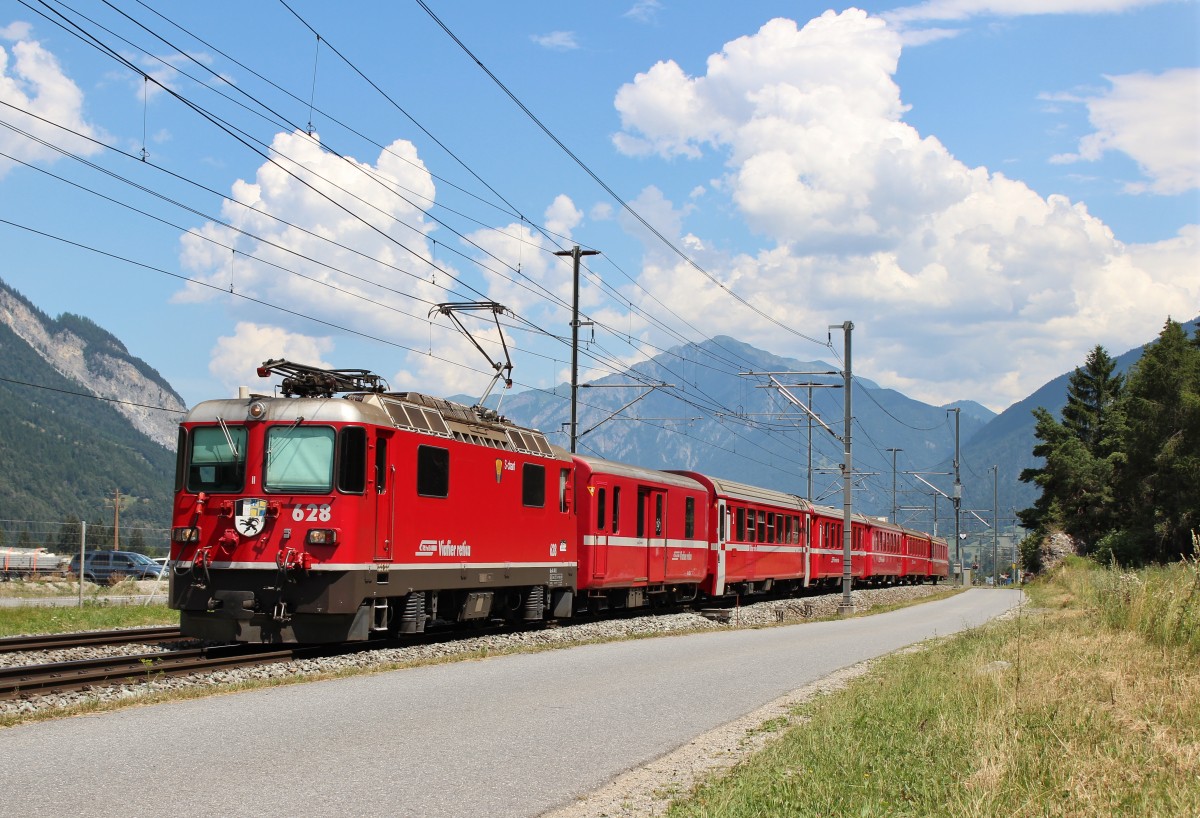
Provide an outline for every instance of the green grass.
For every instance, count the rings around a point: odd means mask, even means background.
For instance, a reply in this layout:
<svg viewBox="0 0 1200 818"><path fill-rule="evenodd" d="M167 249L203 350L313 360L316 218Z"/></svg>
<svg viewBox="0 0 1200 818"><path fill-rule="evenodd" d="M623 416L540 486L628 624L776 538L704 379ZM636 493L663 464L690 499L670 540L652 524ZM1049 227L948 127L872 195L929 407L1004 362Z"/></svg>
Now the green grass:
<svg viewBox="0 0 1200 818"><path fill-rule="evenodd" d="M669 818L747 818L763 816L1162 816L1200 815L1200 671L1191 647L1195 613L1194 564L1142 573L1140 591L1119 607L1129 614L1115 618L1109 609L1114 578L1110 573L1071 563L1031 590L1038 609L933 644L920 653L889 656L843 691L806 704L792 713L793 726L762 752L727 773L707 781L668 811ZM1132 604L1142 594L1158 603Z"/></svg>
<svg viewBox="0 0 1200 818"><path fill-rule="evenodd" d="M30 634L45 634L159 625L177 625L179 621L179 612L168 609L165 604L135 605L107 605L89 601L85 600L84 607L56 607L26 606L0 608L0 637Z"/></svg>

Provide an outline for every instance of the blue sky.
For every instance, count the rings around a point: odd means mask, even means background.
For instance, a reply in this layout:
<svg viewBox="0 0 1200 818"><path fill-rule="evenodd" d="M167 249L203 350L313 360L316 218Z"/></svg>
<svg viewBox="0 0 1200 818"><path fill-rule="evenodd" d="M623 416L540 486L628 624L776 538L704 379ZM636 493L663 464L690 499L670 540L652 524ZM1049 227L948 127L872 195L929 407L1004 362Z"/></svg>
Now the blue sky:
<svg viewBox="0 0 1200 818"><path fill-rule="evenodd" d="M834 359L842 339L827 326L853 320L855 373L935 404L970 398L999 411L1082 361L1097 342L1117 354L1155 337L1165 319L1200 315L1200 5L1184 0L946 0L830 6L805 2L415 2L336 4L311 2L121 3L121 13L102 3L0 2L0 153L0 276L51 315L69 311L93 318L164 375L190 403L233 393L267 357L376 371L401 391L481 394L492 374L482 356L431 305L489 299L503 304L516 388L549 388L569 378L570 267L553 252L578 244L601 252L584 260L585 379L601 376L681 342L726 335L799 360ZM469 314L464 320L497 356L496 331Z"/></svg>

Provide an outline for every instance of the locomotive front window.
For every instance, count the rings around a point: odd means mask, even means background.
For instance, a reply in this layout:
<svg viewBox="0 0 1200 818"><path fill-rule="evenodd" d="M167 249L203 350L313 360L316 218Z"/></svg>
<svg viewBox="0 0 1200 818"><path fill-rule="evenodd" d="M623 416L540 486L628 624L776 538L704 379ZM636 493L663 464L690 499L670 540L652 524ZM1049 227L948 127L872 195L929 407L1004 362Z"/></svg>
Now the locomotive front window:
<svg viewBox="0 0 1200 818"><path fill-rule="evenodd" d="M326 493L332 490L335 431L328 427L293 425L287 426L276 426L268 429L266 444L266 463L263 484L267 491Z"/></svg>
<svg viewBox="0 0 1200 818"><path fill-rule="evenodd" d="M187 472L187 491L192 492L237 492L243 489L245 475L246 427L224 425L220 427L214 426L197 427L192 430Z"/></svg>

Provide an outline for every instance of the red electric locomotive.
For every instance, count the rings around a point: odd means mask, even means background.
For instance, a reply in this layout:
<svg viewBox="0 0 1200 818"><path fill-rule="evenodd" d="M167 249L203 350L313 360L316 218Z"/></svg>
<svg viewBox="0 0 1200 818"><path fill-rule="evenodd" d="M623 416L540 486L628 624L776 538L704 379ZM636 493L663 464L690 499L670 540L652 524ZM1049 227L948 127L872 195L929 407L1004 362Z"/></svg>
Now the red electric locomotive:
<svg viewBox="0 0 1200 818"><path fill-rule="evenodd" d="M422 631L430 618L455 621L504 617L529 620L571 614L577 567L572 461L535 430L520 428L489 412L414 393L385 393L376 376L361 370L319 370L282 361L268 361L259 375L283 374L282 397L255 395L200 403L185 418L180 427L172 544L171 606L180 610L182 632L205 639L268 642L355 641L386 633Z"/></svg>

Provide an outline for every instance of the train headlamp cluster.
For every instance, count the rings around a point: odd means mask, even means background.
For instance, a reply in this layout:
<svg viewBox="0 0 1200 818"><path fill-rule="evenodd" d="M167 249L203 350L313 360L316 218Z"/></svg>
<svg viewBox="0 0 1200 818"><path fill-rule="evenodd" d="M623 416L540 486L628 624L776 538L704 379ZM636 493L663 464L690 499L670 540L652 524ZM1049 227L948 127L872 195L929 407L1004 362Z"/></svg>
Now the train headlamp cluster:
<svg viewBox="0 0 1200 818"><path fill-rule="evenodd" d="M252 420L260 420L264 418L267 412L266 404L262 401L256 400L249 405L248 410L248 417Z"/></svg>
<svg viewBox="0 0 1200 818"><path fill-rule="evenodd" d="M333 545L337 543L337 529L311 529L307 532L306 539L306 543L310 545Z"/></svg>
<svg viewBox="0 0 1200 818"><path fill-rule="evenodd" d="M200 536L199 528L195 527L176 527L172 529L172 541L178 543L195 543L199 542Z"/></svg>

